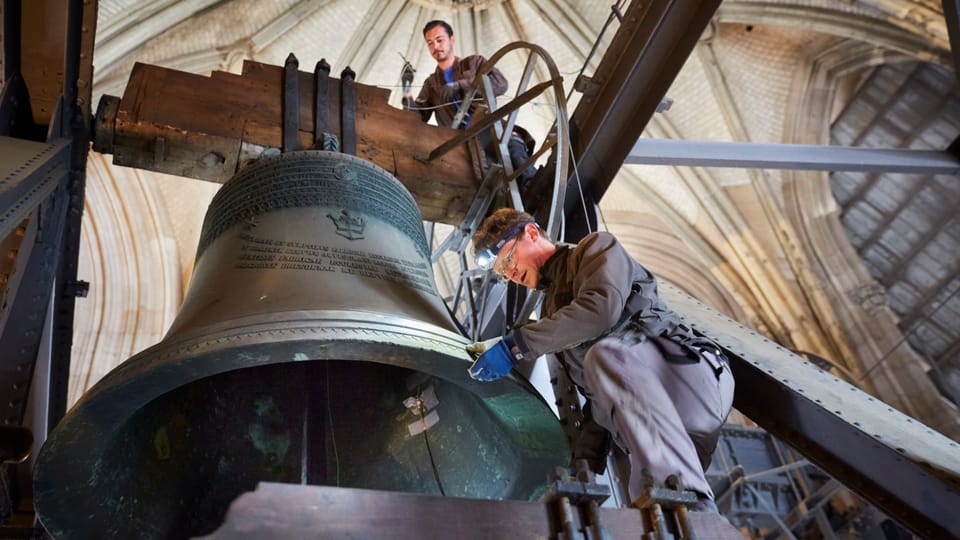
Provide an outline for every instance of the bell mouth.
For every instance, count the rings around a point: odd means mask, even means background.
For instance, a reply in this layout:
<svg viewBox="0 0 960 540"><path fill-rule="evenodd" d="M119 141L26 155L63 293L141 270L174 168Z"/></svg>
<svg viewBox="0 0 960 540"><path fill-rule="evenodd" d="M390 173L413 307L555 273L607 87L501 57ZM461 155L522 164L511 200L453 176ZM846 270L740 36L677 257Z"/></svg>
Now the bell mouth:
<svg viewBox="0 0 960 540"><path fill-rule="evenodd" d="M244 168L217 192L206 214L190 286L180 310L163 340L114 369L88 391L54 430L38 454L34 474L34 507L46 530L55 538L156 538L191 537L210 533L221 523L231 501L261 481L313 484L491 499L531 499L545 488L552 468L569 462L568 442L553 412L527 382L510 377L486 384L468 377L467 339L456 332L456 325L435 286L423 222L415 200L390 173L358 158L330 152L306 151L278 155Z"/></svg>
<svg viewBox="0 0 960 540"><path fill-rule="evenodd" d="M130 359L98 383L72 410L40 451L34 477L35 504L42 523L54 537L103 537L102 531L117 531L116 537L165 538L205 535L220 526L231 501L263 481L400 491L472 498L533 500L546 488L548 471L570 459L567 442L552 412L526 381L510 377L489 384L469 380L464 338L428 324L356 313L322 312L274 314L269 321L235 320L231 328L215 328L156 346Z"/></svg>

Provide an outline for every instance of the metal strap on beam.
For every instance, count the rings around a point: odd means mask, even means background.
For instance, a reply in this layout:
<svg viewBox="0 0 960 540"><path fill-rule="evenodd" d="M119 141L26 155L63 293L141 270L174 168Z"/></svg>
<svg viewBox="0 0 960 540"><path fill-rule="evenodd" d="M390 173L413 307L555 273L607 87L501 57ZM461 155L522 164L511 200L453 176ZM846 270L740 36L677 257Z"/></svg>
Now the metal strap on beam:
<svg viewBox="0 0 960 540"><path fill-rule="evenodd" d="M776 144L658 139L640 138L635 144L623 164L673 165L679 166L748 168L834 171L883 172L956 175L960 173L960 158L946 151L934 151L789 144Z"/></svg>
<svg viewBox="0 0 960 540"><path fill-rule="evenodd" d="M316 63L314 71L314 142L317 148L323 149L324 134L328 129L329 87L329 75L331 67L324 58Z"/></svg>
<svg viewBox="0 0 960 540"><path fill-rule="evenodd" d="M355 85L356 73L348 66L341 72L340 87L340 116L341 138L341 149L344 154L357 155L357 128L356 124L357 114L356 83Z"/></svg>
<svg viewBox="0 0 960 540"><path fill-rule="evenodd" d="M282 152L290 152L299 149L299 113L300 101L298 60L294 54L290 52L284 64L283 93L283 105Z"/></svg>

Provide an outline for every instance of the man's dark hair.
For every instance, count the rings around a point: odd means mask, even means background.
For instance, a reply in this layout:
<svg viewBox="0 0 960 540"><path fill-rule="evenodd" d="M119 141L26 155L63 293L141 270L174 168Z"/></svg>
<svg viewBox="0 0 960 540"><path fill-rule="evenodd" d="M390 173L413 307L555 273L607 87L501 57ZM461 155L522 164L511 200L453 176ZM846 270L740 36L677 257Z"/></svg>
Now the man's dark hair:
<svg viewBox="0 0 960 540"><path fill-rule="evenodd" d="M535 223L536 221L533 216L523 211L510 208L501 208L486 218L473 238L474 250L478 253L489 248L495 244L514 228L526 223Z"/></svg>
<svg viewBox="0 0 960 540"><path fill-rule="evenodd" d="M430 30L438 26L442 26L445 30L450 38L454 35L452 27L446 22L442 20L432 20L426 24L423 30L424 36Z"/></svg>

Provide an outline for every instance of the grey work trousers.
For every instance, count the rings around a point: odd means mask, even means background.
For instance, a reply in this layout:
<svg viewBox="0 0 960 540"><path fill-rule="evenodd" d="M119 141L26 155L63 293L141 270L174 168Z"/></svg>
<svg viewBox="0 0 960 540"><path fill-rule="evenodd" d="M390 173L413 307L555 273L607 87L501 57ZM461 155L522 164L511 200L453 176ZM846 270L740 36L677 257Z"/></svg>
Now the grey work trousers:
<svg viewBox="0 0 960 540"><path fill-rule="evenodd" d="M631 343L615 338L606 338L593 345L585 355L584 376L590 398L595 402L595 419L607 428L628 451L631 468L629 495L635 500L643 490L642 470L646 469L661 486L669 475L677 474L685 489L695 490L713 498L713 493L704 475L722 428L732 406L734 382L729 366L721 364L713 354L704 350L698 363L673 363L666 361L658 348L650 341Z"/></svg>

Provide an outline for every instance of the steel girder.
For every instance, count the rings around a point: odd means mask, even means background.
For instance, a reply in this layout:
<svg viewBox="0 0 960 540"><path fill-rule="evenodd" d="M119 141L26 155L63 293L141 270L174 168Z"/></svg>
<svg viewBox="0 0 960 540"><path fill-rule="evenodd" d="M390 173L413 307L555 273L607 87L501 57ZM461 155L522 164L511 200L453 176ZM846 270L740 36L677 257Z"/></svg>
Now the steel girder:
<svg viewBox="0 0 960 540"><path fill-rule="evenodd" d="M12 235L22 236L16 246L10 245L8 255L13 257L14 263L8 274L0 309L0 387L9 398L5 401L1 421L6 424L20 424L23 420L34 366L38 353L55 279L60 268L67 211L66 185L69 178L69 158L70 140L60 140L53 144L38 143L0 136L0 171L7 172L0 182L0 238L8 238Z"/></svg>
<svg viewBox="0 0 960 540"><path fill-rule="evenodd" d="M29 431L36 448L65 412L73 329L74 297L86 290L76 279L86 162L89 144L91 62L97 3L86 0L43 0L28 3L17 0L3 0L3 82L0 92L0 247L3 257L0 267L0 394L8 397L0 407L0 422L10 430ZM30 499L28 460L17 475L14 465L4 465L0 475L0 514L30 511L23 505L13 509L9 503ZM0 515L0 536L28 534L32 516L21 516L10 523ZM6 481L19 475L22 481Z"/></svg>
<svg viewBox="0 0 960 540"><path fill-rule="evenodd" d="M586 91L571 118L571 142L573 158L577 166L569 177L564 207L566 219L566 241L575 242L587 233L584 211L603 196L701 36L720 4L720 0L655 0L651 2L632 1L622 19L620 27L589 82L578 81ZM580 200L581 192L586 201Z"/></svg>
<svg viewBox="0 0 960 540"><path fill-rule="evenodd" d="M960 171L960 158L946 151L891 149L791 144L774 144L641 138L637 140L624 164L642 164L705 167L717 167L868 172L872 171L923 174L936 174L957 175Z"/></svg>
<svg viewBox="0 0 960 540"><path fill-rule="evenodd" d="M661 296L694 328L711 336L727 351L737 383L734 406L776 437L790 444L813 463L904 525L924 537L943 538L960 536L960 465L960 445L847 383L817 368L791 352L696 301L669 284L661 283Z"/></svg>
<svg viewBox="0 0 960 540"><path fill-rule="evenodd" d="M956 76L960 81L960 0L942 0L943 10L947 26L954 65L953 68Z"/></svg>
<svg viewBox="0 0 960 540"><path fill-rule="evenodd" d="M667 287L662 291L669 304L709 335L720 338L736 358L732 365L739 384L735 406L770 432L794 446L810 460L921 535L960 535L960 524L951 508L956 508L960 467L956 452L957 444L877 401L857 389L812 368L777 345L730 321L720 323L704 306ZM662 0L649 3L633 2L592 80L578 84L587 91L571 118L573 155L578 167L572 170L565 206L566 240L575 242L596 225L590 214L627 158L663 96L696 43L720 2ZM943 0L954 51L958 50L958 0ZM956 174L956 160L941 152L935 158ZM956 146L947 151L956 156Z"/></svg>

